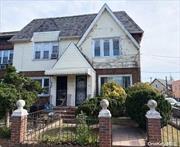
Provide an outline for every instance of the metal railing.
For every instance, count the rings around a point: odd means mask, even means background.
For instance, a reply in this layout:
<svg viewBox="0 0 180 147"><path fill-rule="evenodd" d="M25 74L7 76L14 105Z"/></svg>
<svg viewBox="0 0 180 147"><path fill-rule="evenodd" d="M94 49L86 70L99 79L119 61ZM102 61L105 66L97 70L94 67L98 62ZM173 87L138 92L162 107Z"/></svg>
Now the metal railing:
<svg viewBox="0 0 180 147"><path fill-rule="evenodd" d="M165 126L164 127L163 126L161 130L162 142L163 146L168 147L180 147L180 118L175 115L172 114L171 118L169 118L171 119L167 121Z"/></svg>
<svg viewBox="0 0 180 147"><path fill-rule="evenodd" d="M28 115L27 128L26 132L26 136L23 144L41 144L60 145L64 144L89 146L94 146L92 147L98 146L98 134L99 130L98 119L92 119L84 117L79 117L79 116L69 122L66 122L59 112L51 111L53 112L46 112L42 110L41 111L35 112Z"/></svg>

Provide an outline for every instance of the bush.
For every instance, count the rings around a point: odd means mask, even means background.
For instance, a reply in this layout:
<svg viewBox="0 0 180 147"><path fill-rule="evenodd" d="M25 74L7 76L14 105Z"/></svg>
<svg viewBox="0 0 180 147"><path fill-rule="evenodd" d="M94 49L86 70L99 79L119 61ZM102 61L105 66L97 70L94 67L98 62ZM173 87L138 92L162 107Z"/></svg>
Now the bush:
<svg viewBox="0 0 180 147"><path fill-rule="evenodd" d="M164 125L170 117L171 113L171 105L165 100L164 96L160 94L157 90L148 84L146 83L138 83L131 87L130 87L126 90L127 92L127 98L125 103L126 107L126 111L129 116L138 123L140 127L145 129L146 127L146 120L145 115L146 113L149 109L146 104L147 104L148 100L152 99L156 100L157 104L158 104L157 109L157 111L159 111L162 117L162 124Z"/></svg>
<svg viewBox="0 0 180 147"><path fill-rule="evenodd" d="M117 117L124 115L125 107L125 102L127 94L126 93L124 89L120 86L114 82L109 82L111 83L105 83L102 87L102 92L100 97L91 98L87 100L79 106L76 112L78 115L82 110L87 116L92 117L97 117L99 113L100 109L101 111L100 101L105 98L106 99L109 101L109 109L111 112L112 116Z"/></svg>
<svg viewBox="0 0 180 147"><path fill-rule="evenodd" d="M0 137L3 138L10 138L11 133L10 128L6 127L2 127L1 129L0 127Z"/></svg>

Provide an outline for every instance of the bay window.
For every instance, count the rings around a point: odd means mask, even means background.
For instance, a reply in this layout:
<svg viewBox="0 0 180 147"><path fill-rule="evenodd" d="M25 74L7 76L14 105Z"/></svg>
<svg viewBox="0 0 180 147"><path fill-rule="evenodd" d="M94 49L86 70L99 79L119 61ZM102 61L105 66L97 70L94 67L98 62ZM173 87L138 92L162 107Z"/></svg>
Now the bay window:
<svg viewBox="0 0 180 147"><path fill-rule="evenodd" d="M126 88L130 86L132 82L132 75L103 75L99 76L99 93L100 91L100 90L103 85L104 84L108 82L113 82L111 81L115 82L124 88Z"/></svg>
<svg viewBox="0 0 180 147"><path fill-rule="evenodd" d="M39 59L43 60L44 59L57 59L58 57L58 51L59 47L57 42L35 42L34 45L34 59L38 60Z"/></svg>
<svg viewBox="0 0 180 147"><path fill-rule="evenodd" d="M50 86L49 82L49 78L45 77L38 77L36 78L32 78L32 80L39 82L41 86L44 90L43 92L38 94L38 96L49 96L49 87L50 89L49 84Z"/></svg>
<svg viewBox="0 0 180 147"><path fill-rule="evenodd" d="M118 38L108 38L106 39L96 39L92 40L94 41L93 45L94 43L94 57L100 57L115 56L119 56L121 53L120 39Z"/></svg>

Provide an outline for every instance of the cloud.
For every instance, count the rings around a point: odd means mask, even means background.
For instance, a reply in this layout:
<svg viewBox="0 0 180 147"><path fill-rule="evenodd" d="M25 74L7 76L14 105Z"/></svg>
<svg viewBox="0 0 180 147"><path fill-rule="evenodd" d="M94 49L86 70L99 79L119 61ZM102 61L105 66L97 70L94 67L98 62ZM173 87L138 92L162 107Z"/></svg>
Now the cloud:
<svg viewBox="0 0 180 147"><path fill-rule="evenodd" d="M142 71L171 72L176 71L180 71L180 59L175 58L171 58L153 57L150 55L155 55L170 56L174 57L176 56L180 56L180 1L173 0L169 0L164 1L160 0L143 1L137 0L132 1L126 0L117 1L115 0L102 0L98 1L94 0L81 0L77 1L73 0L68 1L58 0L43 0L45 1L37 0L39 1L31 0L27 1L17 0L1 0L0 7L1 11L0 16L0 31L8 31L19 30L21 29L34 18L59 17L63 16L83 14L90 13L97 13L100 9L104 3L107 3L113 11L118 11L122 10L127 12L133 19L145 32L143 38L141 45L141 49L142 57L141 59ZM165 75L169 75L169 73L146 73L142 72L142 77L144 81L145 81L151 77L164 77ZM171 73L176 79L180 79L180 73Z"/></svg>

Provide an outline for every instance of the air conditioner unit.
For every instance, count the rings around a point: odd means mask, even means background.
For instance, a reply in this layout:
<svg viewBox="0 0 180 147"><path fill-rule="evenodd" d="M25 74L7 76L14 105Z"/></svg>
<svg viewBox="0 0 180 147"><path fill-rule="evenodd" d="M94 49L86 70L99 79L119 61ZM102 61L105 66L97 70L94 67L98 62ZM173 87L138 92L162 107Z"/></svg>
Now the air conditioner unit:
<svg viewBox="0 0 180 147"><path fill-rule="evenodd" d="M51 54L51 59L57 59L58 55L59 54Z"/></svg>

